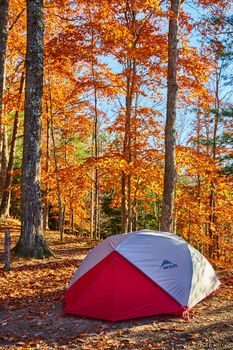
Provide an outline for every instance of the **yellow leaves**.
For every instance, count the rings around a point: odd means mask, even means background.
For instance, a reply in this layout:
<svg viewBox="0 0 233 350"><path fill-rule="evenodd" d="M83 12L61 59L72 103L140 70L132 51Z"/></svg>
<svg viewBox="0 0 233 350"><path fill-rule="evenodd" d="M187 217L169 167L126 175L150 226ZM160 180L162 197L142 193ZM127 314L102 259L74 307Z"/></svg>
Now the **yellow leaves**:
<svg viewBox="0 0 233 350"><path fill-rule="evenodd" d="M203 54L199 54L197 48L193 47L188 43L187 39L183 38L182 41L182 48L180 49L179 64L180 68L178 74L179 87L182 99L189 103L189 105L194 103L194 99L202 96L202 100L206 102L206 98L203 98L202 92L206 97L205 86L209 79L213 70L213 66L211 61L208 56Z"/></svg>
<svg viewBox="0 0 233 350"><path fill-rule="evenodd" d="M176 222L183 237L189 239L190 243L202 247L203 251L208 255L208 247L216 243L210 235L218 237L218 249L224 258L215 263L222 265L229 264L227 261L232 246L228 244L231 239L229 231L232 220L232 206L229 201L230 190L229 185L229 179L222 176L219 170L219 164L215 161L207 154L189 147L177 147L177 173L178 175L176 184L175 207L175 212Z"/></svg>
<svg viewBox="0 0 233 350"><path fill-rule="evenodd" d="M213 233L216 232L216 225L215 224L211 222L210 225L210 229Z"/></svg>
<svg viewBox="0 0 233 350"><path fill-rule="evenodd" d="M158 0L143 0L145 1L140 1L141 5L143 3L144 6L147 6L153 8L157 8L161 5L160 4Z"/></svg>

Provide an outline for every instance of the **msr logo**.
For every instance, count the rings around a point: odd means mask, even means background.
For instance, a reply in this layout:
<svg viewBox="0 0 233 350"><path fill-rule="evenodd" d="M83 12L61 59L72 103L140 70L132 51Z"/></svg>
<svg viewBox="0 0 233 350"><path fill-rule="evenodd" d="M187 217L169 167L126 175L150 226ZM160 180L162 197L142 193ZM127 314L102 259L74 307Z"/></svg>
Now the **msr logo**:
<svg viewBox="0 0 233 350"><path fill-rule="evenodd" d="M167 260L164 260L162 264L160 269L166 270L169 269L177 268L178 266L178 265L171 262Z"/></svg>

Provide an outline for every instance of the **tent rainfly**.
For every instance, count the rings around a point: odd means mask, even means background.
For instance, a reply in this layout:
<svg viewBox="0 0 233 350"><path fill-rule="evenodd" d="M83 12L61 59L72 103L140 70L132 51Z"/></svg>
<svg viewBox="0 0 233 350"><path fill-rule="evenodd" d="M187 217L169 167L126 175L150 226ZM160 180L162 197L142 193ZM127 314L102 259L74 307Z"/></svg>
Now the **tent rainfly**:
<svg viewBox="0 0 233 350"><path fill-rule="evenodd" d="M65 312L71 314L93 318L114 321L160 314L169 314L184 315L199 302L218 288L220 283L213 268L204 256L180 237L172 233L148 230L110 236L90 251L75 273L65 294Z"/></svg>

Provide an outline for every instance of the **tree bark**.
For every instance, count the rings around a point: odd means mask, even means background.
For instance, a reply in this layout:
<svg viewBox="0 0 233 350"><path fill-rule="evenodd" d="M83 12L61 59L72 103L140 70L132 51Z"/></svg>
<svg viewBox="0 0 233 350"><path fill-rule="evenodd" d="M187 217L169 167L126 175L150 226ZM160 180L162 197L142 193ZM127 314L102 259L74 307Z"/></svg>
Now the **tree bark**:
<svg viewBox="0 0 233 350"><path fill-rule="evenodd" d="M54 114L52 98L51 84L50 77L50 71L48 66L48 82L49 102L49 108L50 116L51 132L51 136L53 148L53 155L55 170L56 177L57 197L59 216L59 226L60 240L62 243L63 239L63 211L61 191L59 173L59 168L57 158L57 151L55 138L54 123Z"/></svg>
<svg viewBox="0 0 233 350"><path fill-rule="evenodd" d="M125 131L123 145L123 158L130 164L132 157L132 134L131 127L132 109L133 95L135 88L136 64L136 59L130 60L129 58L127 61L127 67L128 73L126 87L126 97L125 101L126 105L125 119ZM124 172L122 172L121 187L121 193L122 197L121 202L121 214L122 218L121 227L121 233L132 231L132 211L131 188L131 175ZM135 40L134 47L136 47L136 38Z"/></svg>
<svg viewBox="0 0 233 350"><path fill-rule="evenodd" d="M3 118L2 119L3 110L3 96L5 81L5 69L6 51L8 32L7 30L8 18L9 0L0 0L0 155L0 159L2 159L3 136L3 122L2 124ZM1 169L0 174L2 174L2 163L1 165ZM0 185L4 182L0 180Z"/></svg>
<svg viewBox="0 0 233 350"><path fill-rule="evenodd" d="M0 180L0 191L1 199L3 193L5 180L6 180L7 171L8 161L9 161L8 156L8 144L7 127L4 122L5 118L5 107L7 107L3 105L2 121L3 121L1 125L0 124L1 132L1 156L0 160L1 160Z"/></svg>
<svg viewBox="0 0 233 350"><path fill-rule="evenodd" d="M91 186L91 209L90 226L90 235L93 239L94 235L94 169L92 169L91 178L92 183Z"/></svg>
<svg viewBox="0 0 233 350"><path fill-rule="evenodd" d="M41 139L42 117L43 74L43 51L44 43L43 36L44 32L43 11L43 0L34 0L36 1L27 0L27 38L26 61L25 109L24 130L22 185L21 212L21 233L19 241L15 247L15 251L17 255L29 257L41 258L53 255L48 247L43 234L43 224L41 196Z"/></svg>
<svg viewBox="0 0 233 350"><path fill-rule="evenodd" d="M14 125L13 126L12 138L11 142L9 159L6 174L4 186L2 196L0 208L0 217L8 217L9 215L10 199L11 193L11 189L13 174L13 170L15 154L16 144L18 131L19 123L19 117L21 100L22 96L25 77L24 71L23 70L20 81L19 93L17 109L15 113Z"/></svg>
<svg viewBox="0 0 233 350"><path fill-rule="evenodd" d="M53 146L53 154L55 169L56 176L57 196L58 203L59 217L59 227L60 237L60 241L63 241L63 219L62 202L60 185L59 172L57 159L57 155L55 139L54 131L53 114L52 103L51 90L50 92L50 107L51 127L51 134Z"/></svg>
<svg viewBox="0 0 233 350"><path fill-rule="evenodd" d="M0 113L1 111L2 102L4 83L4 77L5 63L6 53L7 37L8 35L7 30L8 18L9 0L0 0Z"/></svg>
<svg viewBox="0 0 233 350"><path fill-rule="evenodd" d="M93 221L91 224L92 231L91 232L91 236L100 237L99 225L100 212L99 199L100 195L99 186L99 175L98 166L95 164L93 171L94 188L92 192L92 199L93 203L91 203L93 212L91 218ZM97 83L95 67L94 60L92 60L91 67L94 95L94 106L93 135L92 156L94 156L96 163L99 155L99 142L98 131L99 127L98 106ZM92 28L92 36L91 43L93 48L95 44L93 26ZM94 51L92 54L94 55Z"/></svg>
<svg viewBox="0 0 233 350"><path fill-rule="evenodd" d="M174 202L174 197L176 157L175 153L176 137L175 133L176 131L176 110L178 89L177 74L178 46L178 30L179 14L181 6L185 1L180 0L171 0L171 13L169 21L168 46L168 61L167 84L167 107L165 133L165 168L164 177L163 200L162 209L161 230L170 232L172 230L173 222L172 218Z"/></svg>
<svg viewBox="0 0 233 350"><path fill-rule="evenodd" d="M44 202L43 221L43 229L45 230L49 230L49 205L48 196L49 190L47 185L46 183L46 187L44 197ZM46 161L45 170L47 174L49 170L50 146L50 121L48 117L48 105L47 107L47 111L46 132L47 132L46 137Z"/></svg>
<svg viewBox="0 0 233 350"><path fill-rule="evenodd" d="M99 208L99 174L97 165L95 165L94 174L94 215L93 219L94 227L94 234L97 238L98 237L100 236L99 227L99 215L100 217ZM94 129L93 133L94 139L94 155L96 162L97 160L99 155L98 138L98 120L97 99L97 91L95 77L94 69L93 69L94 89L95 102L94 103L95 114L94 119Z"/></svg>
<svg viewBox="0 0 233 350"><path fill-rule="evenodd" d="M74 210L72 207L71 212L71 230L73 236L75 232L74 221Z"/></svg>
<svg viewBox="0 0 233 350"><path fill-rule="evenodd" d="M210 198L209 203L210 201L210 205L209 226L208 224L210 241L209 248L209 258L215 258L219 259L219 241L218 232L216 232L215 227L217 219L216 214L216 190L214 181L211 181L211 185ZM212 158L215 163L216 160L217 144L219 123L220 115L220 104L219 89L220 81L222 73L222 67L221 65L216 73L215 92L215 96L214 125L212 143Z"/></svg>
<svg viewBox="0 0 233 350"><path fill-rule="evenodd" d="M4 270L9 271L11 267L10 261L11 259L10 253L11 247L11 241L10 230L8 229L6 229L5 234L5 259L4 259L5 261Z"/></svg>
<svg viewBox="0 0 233 350"><path fill-rule="evenodd" d="M126 233L127 231L127 222L126 205L126 176L124 172L122 172L121 183L121 233Z"/></svg>

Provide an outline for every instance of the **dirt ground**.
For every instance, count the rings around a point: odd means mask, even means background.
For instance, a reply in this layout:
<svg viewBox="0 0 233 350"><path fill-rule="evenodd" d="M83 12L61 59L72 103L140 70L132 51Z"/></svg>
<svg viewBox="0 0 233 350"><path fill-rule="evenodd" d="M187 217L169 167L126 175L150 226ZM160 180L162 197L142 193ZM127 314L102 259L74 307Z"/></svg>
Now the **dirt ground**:
<svg viewBox="0 0 233 350"><path fill-rule="evenodd" d="M112 323L64 315L63 310L64 305L63 296L67 286L74 272L90 248L96 245L97 241L65 235L65 243L59 243L59 238L56 232L48 232L47 239L56 257L41 261L13 258L11 271L7 272L3 271L3 255L4 227L2 226L0 233L0 349L16 349L20 350L29 349L79 349L83 350L96 349L106 350L117 349L128 349L132 350L143 349L158 349L162 350L183 349L216 349L233 350L233 273L228 271L222 271L218 273L222 283L220 289L211 296L194 307L190 323L179 317L167 316L157 316ZM12 247L16 241L18 236L18 227L11 227L12 237Z"/></svg>

